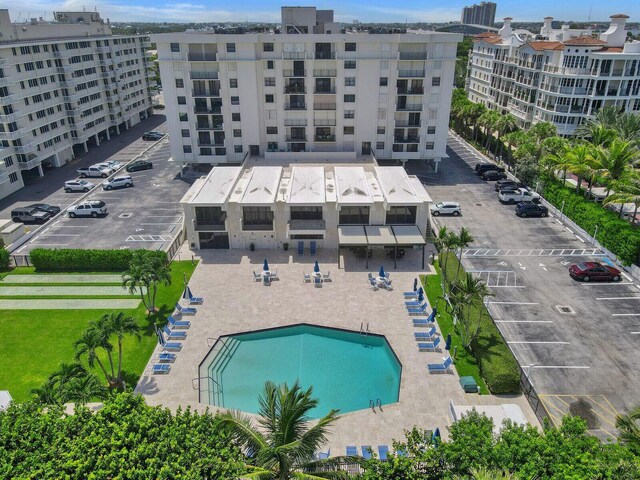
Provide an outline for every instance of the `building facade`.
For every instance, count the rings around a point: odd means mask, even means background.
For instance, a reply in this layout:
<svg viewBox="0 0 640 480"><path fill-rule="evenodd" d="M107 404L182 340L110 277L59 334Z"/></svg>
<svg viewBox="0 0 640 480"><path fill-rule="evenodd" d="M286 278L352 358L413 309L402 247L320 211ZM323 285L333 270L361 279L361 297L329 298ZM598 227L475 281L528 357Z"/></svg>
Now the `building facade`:
<svg viewBox="0 0 640 480"><path fill-rule="evenodd" d="M429 32L397 34L340 33L330 14L310 7L284 7L283 12L283 33L230 35L193 32L151 35L157 45L173 158L184 163L239 164L248 156L278 157L292 161L299 158L342 159L373 153L378 158L404 160L428 160L437 165L445 155L457 42L463 37L456 34Z"/></svg>
<svg viewBox="0 0 640 480"><path fill-rule="evenodd" d="M480 2L482 3L463 7L461 18L461 23L471 25L476 25L493 26L495 22L496 3L492 2Z"/></svg>
<svg viewBox="0 0 640 480"><path fill-rule="evenodd" d="M511 31L511 18L506 18L504 27L497 34L485 33L476 37L469 63L467 87L469 99L503 113L512 113L517 119L520 127L527 128L538 122L552 122L562 136L572 136L579 125L601 108L614 104L620 111L640 113L640 41L628 42L625 27L627 15L612 15L610 28L596 39L589 30L574 30L565 25L560 29L552 29L552 17L547 17L539 35L533 36Z"/></svg>
<svg viewBox="0 0 640 480"><path fill-rule="evenodd" d="M45 169L65 165L78 154L139 122L151 114L152 66L146 51L150 44L148 38L143 36L112 36L109 24L103 21L97 12L54 12L55 21L49 22L36 18L27 23L12 23L7 10L0 10L0 199L24 186L23 174L43 175Z"/></svg>

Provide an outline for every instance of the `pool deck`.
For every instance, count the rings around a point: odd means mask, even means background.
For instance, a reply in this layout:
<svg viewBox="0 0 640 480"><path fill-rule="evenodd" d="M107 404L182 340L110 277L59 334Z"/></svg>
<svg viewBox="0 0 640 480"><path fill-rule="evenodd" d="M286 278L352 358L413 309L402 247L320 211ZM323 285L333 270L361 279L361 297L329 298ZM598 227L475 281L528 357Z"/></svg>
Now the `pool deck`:
<svg viewBox="0 0 640 480"><path fill-rule="evenodd" d="M204 304L196 306L197 314L183 317L191 322L191 327L170 373L165 375L150 375L150 369L160 351L158 346L136 388L150 405L163 405L172 409L189 405L199 411L216 408L198 402L197 378L199 365L216 339L222 335L301 323L307 323L359 331L362 324L373 333L384 335L403 365L399 403L383 405L382 411L369 409L346 413L332 428L327 441L333 455L343 455L347 445L372 445L375 452L378 445L390 445L394 439L404 439L404 430L416 426L426 429L440 428L444 436L448 435L445 426L450 425L449 404L451 400L457 405L493 405L507 403L519 405L530 424L540 426L525 397L464 394L455 374L427 374L426 363L440 363L446 352L418 352L413 333L422 329L414 328L404 306L403 292L411 289L415 277L420 273L430 273L420 270L421 251L410 249L394 271L392 261L380 254L374 255L367 270L363 260L357 260L344 250L343 259L347 266L338 271L336 251L320 251L317 257L297 256L296 252L215 250L191 252L183 246L181 258L190 258L192 253L201 260L189 283L194 294L205 298ZM390 274L395 289L373 291L368 287L367 272L377 272L382 263ZM318 288L303 282L303 273L310 273L317 258L322 272L330 271L331 281ZM260 272L266 256L272 271L277 270L280 279L267 286L253 280L253 271Z"/></svg>

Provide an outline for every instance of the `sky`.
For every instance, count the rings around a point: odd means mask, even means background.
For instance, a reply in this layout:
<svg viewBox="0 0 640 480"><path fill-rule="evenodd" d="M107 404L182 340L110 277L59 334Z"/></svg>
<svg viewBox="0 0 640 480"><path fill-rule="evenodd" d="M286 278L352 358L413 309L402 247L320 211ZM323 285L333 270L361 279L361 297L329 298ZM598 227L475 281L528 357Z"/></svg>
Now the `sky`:
<svg viewBox="0 0 640 480"><path fill-rule="evenodd" d="M405 0L400 4L387 0L361 0L321 1L304 3L268 0L190 0L186 2L159 0L70 0L63 1L27 0L0 0L0 8L9 8L12 20L42 17L50 21L53 17L53 11L78 10L97 10L104 19L108 18L113 22L145 21L154 22L225 22L250 21L279 22L281 5L305 5L334 10L336 21L350 22L355 19L364 22L438 22L459 21L462 7L475 2L460 0ZM544 16L552 16L558 20L586 21L590 19L604 21L612 14L625 13L631 17L630 21L640 21L640 0L536 0L527 2L520 0L497 0L496 21L510 15L516 21L541 21Z"/></svg>

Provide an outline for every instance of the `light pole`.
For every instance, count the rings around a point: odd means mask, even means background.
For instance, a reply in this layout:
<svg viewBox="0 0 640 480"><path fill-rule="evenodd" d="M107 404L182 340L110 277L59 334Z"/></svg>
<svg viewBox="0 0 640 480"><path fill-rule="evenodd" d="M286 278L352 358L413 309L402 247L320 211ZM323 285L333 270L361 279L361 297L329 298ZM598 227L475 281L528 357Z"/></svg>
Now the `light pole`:
<svg viewBox="0 0 640 480"><path fill-rule="evenodd" d="M565 203L564 199L561 206L560 215L560 220L563 220L563 212L565 204Z"/></svg>
<svg viewBox="0 0 640 480"><path fill-rule="evenodd" d="M599 225L596 225L594 232L592 243L592 246L594 246L596 241L596 237L598 230Z"/></svg>

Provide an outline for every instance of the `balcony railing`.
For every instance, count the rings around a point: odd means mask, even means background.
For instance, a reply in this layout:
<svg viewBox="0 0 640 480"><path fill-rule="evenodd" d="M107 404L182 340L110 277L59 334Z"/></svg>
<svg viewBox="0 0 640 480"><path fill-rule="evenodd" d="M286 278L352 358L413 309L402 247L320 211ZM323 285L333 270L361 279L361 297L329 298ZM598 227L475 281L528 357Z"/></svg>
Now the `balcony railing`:
<svg viewBox="0 0 640 480"><path fill-rule="evenodd" d="M335 126L336 124L336 119L314 119L314 126ZM306 122L305 120L305 124L306 126Z"/></svg>
<svg viewBox="0 0 640 480"><path fill-rule="evenodd" d="M335 94L336 92L335 86L331 88L315 88L314 91L315 94Z"/></svg>
<svg viewBox="0 0 640 480"><path fill-rule="evenodd" d="M313 76L316 77L336 77L337 75L337 70L333 69L314 69L313 72Z"/></svg>
<svg viewBox="0 0 640 480"><path fill-rule="evenodd" d="M214 90L210 90L208 91L204 89L193 89L192 92L192 96L195 97L220 97L220 90L218 89Z"/></svg>
<svg viewBox="0 0 640 480"><path fill-rule="evenodd" d="M397 111L422 111L423 105L421 104L406 104L404 105L397 105L396 108Z"/></svg>
<svg viewBox="0 0 640 480"><path fill-rule="evenodd" d="M317 142L335 142L335 135L315 135L314 137L314 141Z"/></svg>
<svg viewBox="0 0 640 480"><path fill-rule="evenodd" d="M306 94L306 89L304 86L298 85L285 85L284 88L284 93L287 94Z"/></svg>
<svg viewBox="0 0 640 480"><path fill-rule="evenodd" d="M195 71L194 71L190 71L190 78L193 79L218 79L218 72Z"/></svg>
<svg viewBox="0 0 640 480"><path fill-rule="evenodd" d="M302 103L289 103L285 104L285 110L306 110L306 104Z"/></svg>
<svg viewBox="0 0 640 480"><path fill-rule="evenodd" d="M217 54L215 53L188 53L187 57L189 61L217 61Z"/></svg>
<svg viewBox="0 0 640 480"><path fill-rule="evenodd" d="M284 125L287 126L306 126L307 124L307 120L305 119L285 119L284 121Z"/></svg>
<svg viewBox="0 0 640 480"><path fill-rule="evenodd" d="M283 59L287 59L300 60L305 59L307 53L303 52L283 52Z"/></svg>
<svg viewBox="0 0 640 480"><path fill-rule="evenodd" d="M314 109L317 110L336 110L336 104L334 103L314 103Z"/></svg>
<svg viewBox="0 0 640 480"><path fill-rule="evenodd" d="M328 52L316 51L314 57L316 60L329 59L335 59L336 57L336 52Z"/></svg>
<svg viewBox="0 0 640 480"><path fill-rule="evenodd" d="M395 122L395 126L398 127L420 127L420 122L411 121L403 120L396 120Z"/></svg>
<svg viewBox="0 0 640 480"><path fill-rule="evenodd" d="M224 220L212 223L203 223L195 222L195 231L223 231L226 229Z"/></svg>
<svg viewBox="0 0 640 480"><path fill-rule="evenodd" d="M244 221L242 227L243 231L268 231L273 230L273 222L269 223L267 223L253 224L255 223L245 224Z"/></svg>
<svg viewBox="0 0 640 480"><path fill-rule="evenodd" d="M40 158L36 158L26 161L18 161L18 163L20 170L29 170L41 164L42 159ZM16 149L18 148L17 146Z"/></svg>
<svg viewBox="0 0 640 480"><path fill-rule="evenodd" d="M198 140L197 143L198 146L202 146L206 147L211 146L220 147L224 147L224 141L217 140L213 139L212 139L208 141L202 141Z"/></svg>
<svg viewBox="0 0 640 480"><path fill-rule="evenodd" d="M418 136L408 136L406 137L394 137L394 143L419 143L420 141L420 137Z"/></svg>
<svg viewBox="0 0 640 480"><path fill-rule="evenodd" d="M425 71L423 70L399 70L398 73L398 77L411 78L417 78L424 77L425 75Z"/></svg>
<svg viewBox="0 0 640 480"><path fill-rule="evenodd" d="M297 135L293 136L286 136L286 141L289 142L306 142L306 135Z"/></svg>
<svg viewBox="0 0 640 480"><path fill-rule="evenodd" d="M399 60L426 60L427 58L427 52L399 52Z"/></svg>
<svg viewBox="0 0 640 480"><path fill-rule="evenodd" d="M223 128L223 123L200 123L196 124L196 130L222 130Z"/></svg>
<svg viewBox="0 0 640 480"><path fill-rule="evenodd" d="M283 70L283 76L286 77L305 77L306 75L306 70Z"/></svg>
<svg viewBox="0 0 640 480"><path fill-rule="evenodd" d="M14 113L10 113L12 114L0 115L0 123L8 123L17 121L18 117L18 115Z"/></svg>
<svg viewBox="0 0 640 480"><path fill-rule="evenodd" d="M0 184L6 183L9 179L8 174L4 172L0 172Z"/></svg>
<svg viewBox="0 0 640 480"><path fill-rule="evenodd" d="M194 107L194 113L199 114L221 114L222 112L222 107Z"/></svg>
<svg viewBox="0 0 640 480"><path fill-rule="evenodd" d="M403 88L399 88L401 87L397 88L397 94L400 95L421 95L425 92L423 87L416 87L411 89Z"/></svg>

